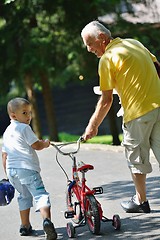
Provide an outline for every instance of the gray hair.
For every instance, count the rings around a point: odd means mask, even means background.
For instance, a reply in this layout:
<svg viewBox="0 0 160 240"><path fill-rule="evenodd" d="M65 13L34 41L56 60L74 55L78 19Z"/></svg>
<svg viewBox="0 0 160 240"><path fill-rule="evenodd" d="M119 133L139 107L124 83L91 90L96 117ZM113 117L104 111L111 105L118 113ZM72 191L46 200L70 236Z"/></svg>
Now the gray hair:
<svg viewBox="0 0 160 240"><path fill-rule="evenodd" d="M8 102L7 106L7 110L9 115L17 110L21 107L23 106L30 105L30 102L27 100L23 98L18 97L13 99L12 99Z"/></svg>
<svg viewBox="0 0 160 240"><path fill-rule="evenodd" d="M107 35L110 39L111 37L111 33L109 29L108 29L102 24L98 21L94 20L96 21L93 21L89 23L82 29L81 34L82 38L84 35L95 36L93 37L98 37L99 33L103 33Z"/></svg>

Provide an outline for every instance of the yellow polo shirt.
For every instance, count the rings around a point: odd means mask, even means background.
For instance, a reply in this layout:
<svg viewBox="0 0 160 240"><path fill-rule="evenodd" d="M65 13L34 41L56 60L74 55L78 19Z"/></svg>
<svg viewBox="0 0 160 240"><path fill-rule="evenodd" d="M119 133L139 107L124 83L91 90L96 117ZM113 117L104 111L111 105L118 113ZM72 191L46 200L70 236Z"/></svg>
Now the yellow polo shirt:
<svg viewBox="0 0 160 240"><path fill-rule="evenodd" d="M107 90L116 89L120 98L122 105L124 109L124 114L123 119L124 123L132 120L141 116L154 109L160 107L160 80L158 76L153 62L157 60L155 56L149 52L149 50L142 45L139 41L132 39L124 39L116 38L107 45L106 50L99 62L99 69L98 69L100 80L100 90L104 91Z"/></svg>

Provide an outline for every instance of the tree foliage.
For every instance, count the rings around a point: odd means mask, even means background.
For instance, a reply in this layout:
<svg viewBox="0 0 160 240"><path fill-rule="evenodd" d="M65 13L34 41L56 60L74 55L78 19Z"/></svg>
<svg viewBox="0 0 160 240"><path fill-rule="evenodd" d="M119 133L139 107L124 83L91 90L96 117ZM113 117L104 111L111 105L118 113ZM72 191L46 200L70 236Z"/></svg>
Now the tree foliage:
<svg viewBox="0 0 160 240"><path fill-rule="evenodd" d="M114 1L110 4L103 0L89 0L85 1L63 0L49 0L19 1L21 0L11 1L7 0L1 5L0 12L1 21L0 34L1 38L0 42L0 46L2 58L0 63L1 67L1 78L5 83L6 93L10 87L11 89L13 80L22 91L23 87L23 79L26 72L32 73L32 74L35 79L36 86L40 86L39 81L39 71L44 68L52 84L62 84L67 81L77 78L87 66L87 70L92 68L89 63L96 63L96 60L87 54L86 51L82 51L82 42L80 36L80 32L84 25L91 20L96 19L105 12L105 8L112 10L115 3L120 1ZM89 58L94 61L84 61ZM90 78L92 74L88 74ZM92 71L87 71L92 73Z"/></svg>

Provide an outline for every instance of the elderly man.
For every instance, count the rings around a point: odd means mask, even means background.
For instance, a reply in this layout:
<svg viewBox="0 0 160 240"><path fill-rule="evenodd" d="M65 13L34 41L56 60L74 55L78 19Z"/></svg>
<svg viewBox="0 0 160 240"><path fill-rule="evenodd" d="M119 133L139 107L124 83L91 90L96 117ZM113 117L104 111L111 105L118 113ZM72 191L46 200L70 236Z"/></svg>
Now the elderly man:
<svg viewBox="0 0 160 240"><path fill-rule="evenodd" d="M157 160L160 163L160 95L160 81L155 66L159 69L160 65L155 56L137 40L131 39L112 38L111 33L106 27L97 21L92 21L84 27L81 33L81 36L88 51L93 53L99 58L100 58L98 71L99 75L100 89L102 93L95 110L89 121L88 125L85 130L84 137L85 140L89 139L97 135L99 126L107 114L112 104L113 98L113 89L115 89L119 95L124 112L123 119L123 144L125 148L125 154L135 187L135 195L128 201L124 201L120 204L126 212L135 212L150 213L150 208L149 203L146 197L146 175L152 171L152 167L148 156L151 148Z"/></svg>

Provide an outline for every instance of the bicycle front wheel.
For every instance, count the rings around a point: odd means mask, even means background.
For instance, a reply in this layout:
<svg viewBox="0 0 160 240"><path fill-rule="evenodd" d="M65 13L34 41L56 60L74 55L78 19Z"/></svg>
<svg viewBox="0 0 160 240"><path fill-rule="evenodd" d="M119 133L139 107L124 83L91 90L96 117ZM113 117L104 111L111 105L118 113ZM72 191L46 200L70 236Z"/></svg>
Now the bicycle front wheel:
<svg viewBox="0 0 160 240"><path fill-rule="evenodd" d="M97 201L93 195L88 195L86 196L85 207L86 208L85 215L87 224L91 233L96 234L96 235L99 234L100 230L100 226L101 224L99 208Z"/></svg>
<svg viewBox="0 0 160 240"><path fill-rule="evenodd" d="M83 215L81 210L81 206L79 201L74 191L73 190L72 188L70 192L67 191L66 195L66 199L67 209L69 211L74 212L74 215L72 219L71 217L72 221L76 224L80 224L78 223L83 219Z"/></svg>

